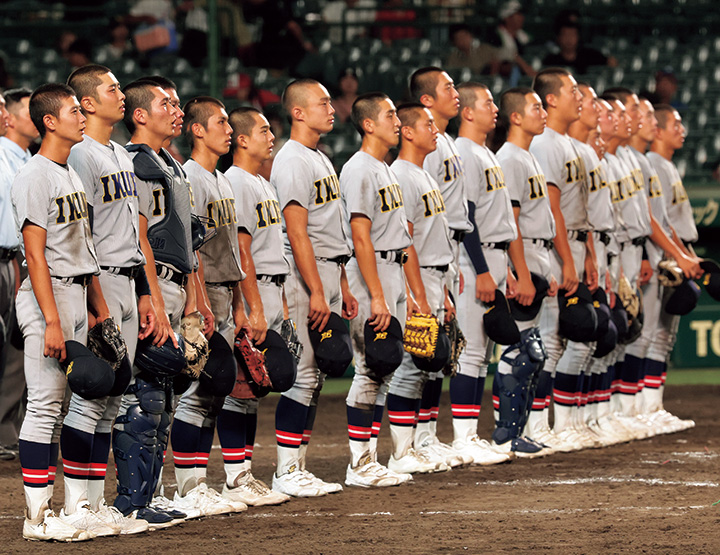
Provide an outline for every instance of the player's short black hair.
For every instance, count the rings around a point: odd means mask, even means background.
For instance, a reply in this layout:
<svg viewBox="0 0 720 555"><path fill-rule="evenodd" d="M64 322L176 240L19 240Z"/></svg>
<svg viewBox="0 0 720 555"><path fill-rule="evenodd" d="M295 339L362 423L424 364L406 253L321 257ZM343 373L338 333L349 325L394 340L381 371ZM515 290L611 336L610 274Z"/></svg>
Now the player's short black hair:
<svg viewBox="0 0 720 555"><path fill-rule="evenodd" d="M370 92L361 95L353 102L350 119L356 129L362 137L365 133L362 126L364 121L368 119L375 121L380 111L379 103L389 98L385 93L379 92Z"/></svg>
<svg viewBox="0 0 720 555"><path fill-rule="evenodd" d="M401 122L401 127L414 127L424 110L426 109L424 105L418 102L406 102L397 107L397 115Z"/></svg>
<svg viewBox="0 0 720 555"><path fill-rule="evenodd" d="M619 98L615 95L606 91L598 97L601 100L603 100L609 104L610 104L610 106L614 108L612 103L616 101L617 101L624 105L624 104L620 98Z"/></svg>
<svg viewBox="0 0 720 555"><path fill-rule="evenodd" d="M628 98L634 94L629 88L617 86L619 87L612 87L604 91L603 95L607 95L613 98L618 100L624 104L627 102Z"/></svg>
<svg viewBox="0 0 720 555"><path fill-rule="evenodd" d="M662 103L654 105L655 115L658 122L658 128L662 129L666 129L668 121L670 120L670 116L673 112L677 112L677 109L669 104Z"/></svg>
<svg viewBox="0 0 720 555"><path fill-rule="evenodd" d="M194 147L194 137L192 131L192 127L195 123L199 123L203 127L207 129L208 121L213 112L213 106L225 109L225 105L219 100L210 96L198 96L190 100L184 105L183 110L185 114L182 131L190 147Z"/></svg>
<svg viewBox="0 0 720 555"><path fill-rule="evenodd" d="M126 85L122 90L125 95L125 111L123 121L128 131L131 135L135 133L136 127L133 117L134 111L139 108L143 109L150 113L151 105L154 98L153 89L160 86L156 81L146 78L140 78Z"/></svg>
<svg viewBox="0 0 720 555"><path fill-rule="evenodd" d="M499 120L503 122L509 129L510 125L510 118L513 113L523 113L527 103L527 95L536 93L528 87L514 87L503 92L500 98L499 105Z"/></svg>
<svg viewBox="0 0 720 555"><path fill-rule="evenodd" d="M41 137L45 137L46 129L43 119L47 115L51 115L57 118L64 100L69 97L74 98L76 93L69 86L59 83L51 83L42 85L33 91L29 103L29 108L30 116Z"/></svg>
<svg viewBox="0 0 720 555"><path fill-rule="evenodd" d="M475 91L478 89L482 89L489 92L489 88L484 84L477 82L466 82L461 84L456 87L458 92L460 105L458 110L462 111L466 107L473 107L477 99L477 95Z"/></svg>
<svg viewBox="0 0 720 555"><path fill-rule="evenodd" d="M547 104L546 97L550 94L558 94L562 86L562 76L572 76L569 71L563 68L553 67L541 70L533 79L532 88L538 95L543 103L543 107L547 109Z"/></svg>
<svg viewBox="0 0 720 555"><path fill-rule="evenodd" d="M289 117L293 108L297 106L305 107L305 100L304 89L309 86L320 85L321 83L315 79L307 78L300 78L302 79L297 79L288 84L282 94L282 105Z"/></svg>
<svg viewBox="0 0 720 555"><path fill-rule="evenodd" d="M241 107L233 110L229 115L229 123L233 130L231 138L231 152L234 153L237 147L237 140L240 135L250 136L256 124L255 116L259 114L262 115L261 111L253 107Z"/></svg>
<svg viewBox="0 0 720 555"><path fill-rule="evenodd" d="M435 98L436 91L438 83L438 75L445 70L435 66L429 66L418 69L411 75L409 85L411 98L416 101L420 101L421 97L427 94L433 98Z"/></svg>
<svg viewBox="0 0 720 555"><path fill-rule="evenodd" d="M153 75L149 76L146 76L141 79L145 79L154 83L158 86L165 90L168 89L172 89L177 91L177 85L172 80L160 75Z"/></svg>
<svg viewBox="0 0 720 555"><path fill-rule="evenodd" d="M27 88L14 88L4 91L2 94L5 100L7 111L13 112L23 99L32 96L32 91Z"/></svg>
<svg viewBox="0 0 720 555"><path fill-rule="evenodd" d="M97 88L102 82L100 77L111 72L111 70L105 66L98 64L88 64L73 71L67 79L67 84L74 90L79 102L84 97L89 96L98 101Z"/></svg>

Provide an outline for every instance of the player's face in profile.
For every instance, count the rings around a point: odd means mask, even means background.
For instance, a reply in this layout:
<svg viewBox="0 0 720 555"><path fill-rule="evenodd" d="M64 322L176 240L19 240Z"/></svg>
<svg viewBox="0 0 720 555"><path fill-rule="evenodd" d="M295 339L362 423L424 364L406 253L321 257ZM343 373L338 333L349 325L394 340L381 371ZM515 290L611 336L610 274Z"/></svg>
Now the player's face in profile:
<svg viewBox="0 0 720 555"><path fill-rule="evenodd" d="M598 108L597 95L592 87L581 86L580 90L583 96L582 99L582 109L580 118L583 124L588 128L595 128L598 124Z"/></svg>
<svg viewBox="0 0 720 555"><path fill-rule="evenodd" d="M305 94L305 104L302 108L306 125L318 133L324 134L329 132L333 129L335 108L333 108L330 95L326 88L320 84L314 84L307 87Z"/></svg>
<svg viewBox="0 0 720 555"><path fill-rule="evenodd" d="M618 116L618 123L617 136L622 140L628 139L632 133L631 128L632 130L630 119L626 110L625 109L623 104L619 101L614 101L613 106Z"/></svg>
<svg viewBox="0 0 720 555"><path fill-rule="evenodd" d="M394 103L388 98L378 102L379 112L374 121L374 136L380 140L386 145L390 147L398 145L399 137L401 123L397 116L397 112Z"/></svg>
<svg viewBox="0 0 720 555"><path fill-rule="evenodd" d="M7 132L9 121L9 114L6 108L6 104L3 96L0 94L0 136L4 136Z"/></svg>
<svg viewBox="0 0 720 555"><path fill-rule="evenodd" d="M232 129L228 122L228 116L226 110L216 105L212 105L212 113L208 119L205 131L205 143L209 150L217 156L221 156L225 154L229 151L231 143Z"/></svg>
<svg viewBox="0 0 720 555"><path fill-rule="evenodd" d="M477 88L475 91L477 97L473 109L473 111L479 130L487 134L495 128L497 120L498 109L495 103L491 92L482 88Z"/></svg>
<svg viewBox="0 0 720 555"><path fill-rule="evenodd" d="M625 107L631 127L631 134L634 134L638 132L641 126L641 120L640 105L638 97L636 94L631 94L626 100Z"/></svg>
<svg viewBox="0 0 720 555"><path fill-rule="evenodd" d="M437 136L439 131L429 110L426 108L422 110L420 117L416 121L413 127L413 143L417 148L427 152L433 152L437 147Z"/></svg>
<svg viewBox="0 0 720 555"><path fill-rule="evenodd" d="M547 118L547 113L543 107L539 96L535 93L529 93L525 95L525 105L522 116L521 124L521 128L530 135L535 136L542 134L546 126Z"/></svg>
<svg viewBox="0 0 720 555"><path fill-rule="evenodd" d="M601 134L605 142L617 136L618 126L619 122L616 114L611 105L604 100L600 100L598 105L599 107L599 116L598 121Z"/></svg>
<svg viewBox="0 0 720 555"><path fill-rule="evenodd" d="M451 119L457 116L460 104L458 92L451 77L445 72L438 73L438 81L435 90L435 95L433 107L441 116L447 119Z"/></svg>
<svg viewBox="0 0 720 555"><path fill-rule="evenodd" d="M170 96L161 87L154 87L152 90L154 97L152 101L147 123L146 127L155 135L163 138L163 140L171 138L175 136L176 110L172 105Z"/></svg>
<svg viewBox="0 0 720 555"><path fill-rule="evenodd" d="M81 142L83 139L86 118L80 109L80 105L75 96L64 98L56 120L56 125L55 136L74 144Z"/></svg>
<svg viewBox="0 0 720 555"><path fill-rule="evenodd" d="M255 124L248 139L248 151L252 158L263 162L271 158L274 144L274 136L270 128L270 124L263 114L254 114Z"/></svg>
<svg viewBox="0 0 720 555"><path fill-rule="evenodd" d="M181 135L183 122L184 113L181 108L180 104L180 100L176 90L171 88L164 90L169 95L170 99L170 103L174 110L175 116L175 128L173 137L175 138Z"/></svg>
<svg viewBox="0 0 720 555"><path fill-rule="evenodd" d="M592 147L599 159L603 159L605 152L605 142L602 137L599 127L596 127L589 132L587 143Z"/></svg>
<svg viewBox="0 0 720 555"><path fill-rule="evenodd" d="M119 83L113 74L110 72L100 76L101 84L96 88L96 92L98 99L96 109L96 113L114 124L122 119L125 111L125 106L124 102L125 96L121 91Z"/></svg>
<svg viewBox="0 0 720 555"><path fill-rule="evenodd" d="M15 128L20 135L25 138L32 141L39 137L39 132L31 120L29 110L29 97L26 97L20 100L19 106L14 109L15 113L13 115L15 122Z"/></svg>
<svg viewBox="0 0 720 555"><path fill-rule="evenodd" d="M569 121L574 121L579 118L582 108L582 94L579 89L576 81L573 76L562 75L561 77L562 85L557 96L558 103L557 108L559 112L566 114Z"/></svg>
<svg viewBox="0 0 720 555"><path fill-rule="evenodd" d="M664 127L665 140L672 149L677 150L682 149L686 133L686 129L682 123L681 117L677 111L673 110L669 115L667 119L665 129Z"/></svg>
<svg viewBox="0 0 720 555"><path fill-rule="evenodd" d="M641 127L638 132L641 139L648 142L652 142L656 138L658 124L652 104L646 100L640 101L640 115Z"/></svg>

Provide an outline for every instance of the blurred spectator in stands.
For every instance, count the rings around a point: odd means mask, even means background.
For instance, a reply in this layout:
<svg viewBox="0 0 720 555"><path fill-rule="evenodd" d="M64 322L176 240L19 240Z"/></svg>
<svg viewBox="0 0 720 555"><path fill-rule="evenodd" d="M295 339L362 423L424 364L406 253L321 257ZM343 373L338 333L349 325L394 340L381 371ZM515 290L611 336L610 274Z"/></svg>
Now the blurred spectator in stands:
<svg viewBox="0 0 720 555"><path fill-rule="evenodd" d="M208 26L208 15L206 10L196 2L192 0L187 0L179 6L179 10L186 12L184 30L182 41L178 54L182 57L188 60L193 67L200 67L207 56Z"/></svg>
<svg viewBox="0 0 720 555"><path fill-rule="evenodd" d="M129 25L138 25L134 33L135 43L138 51L151 56L163 53L173 53L178 51L178 40L175 23L175 10L171 0L135 0L125 21Z"/></svg>
<svg viewBox="0 0 720 555"><path fill-rule="evenodd" d="M341 73L338 80L337 87L339 94L331 101L335 110L335 119L341 123L345 123L349 120L353 103L357 99L358 95L359 82L356 73L350 67Z"/></svg>
<svg viewBox="0 0 720 555"><path fill-rule="evenodd" d="M529 35L523 30L524 18L522 11L522 5L516 0L511 0L501 5L498 12L499 24L489 38L489 43L497 49L497 56L500 63L500 73L504 76L510 78L510 86L515 86L522 73L533 78L536 73L523 57L524 48L530 41Z"/></svg>
<svg viewBox="0 0 720 555"><path fill-rule="evenodd" d="M376 0L331 0L325 6L322 11L322 17L324 22L333 26L330 30L329 35L330 41L337 44L343 42L342 27L342 23L348 23L345 32L345 40L350 41L358 37L365 36L368 25L375 21L377 4Z"/></svg>
<svg viewBox="0 0 720 555"><path fill-rule="evenodd" d="M78 68L91 63L92 59L92 43L87 39L83 38L79 38L70 45L67 52L67 59L73 69Z"/></svg>
<svg viewBox="0 0 720 555"><path fill-rule="evenodd" d="M132 43L129 39L130 33L128 26L121 20L114 17L109 26L110 41L99 48L96 58L97 62L107 65L124 57L130 55L133 49Z"/></svg>
<svg viewBox="0 0 720 555"><path fill-rule="evenodd" d="M69 48L78 38L76 34L72 31L66 30L61 32L57 42L57 50L61 57L67 60L68 58L68 52Z"/></svg>
<svg viewBox="0 0 720 555"><path fill-rule="evenodd" d="M397 23L397 25L383 25L378 28L378 36L386 45L390 45L394 41L400 39L405 39L422 38L422 31L416 27L414 23L416 19L416 13L414 9L405 8L406 4L403 0L384 0L382 8L377 11L375 20L379 23Z"/></svg>
<svg viewBox="0 0 720 555"><path fill-rule="evenodd" d="M580 74L585 74L589 66L604 66L615 67L619 64L615 58L606 56L601 51L581 45L580 29L579 24L564 17L556 22L555 37L555 43L560 51L548 54L543 60L543 66L558 66L570 68L573 73Z"/></svg>
<svg viewBox="0 0 720 555"><path fill-rule="evenodd" d="M244 73L237 73L229 77L225 88L223 91L223 97L227 99L231 98L238 101L240 106L250 106L262 111L270 104L278 103L282 100L278 95L268 90L257 88L251 77Z"/></svg>
<svg viewBox="0 0 720 555"><path fill-rule="evenodd" d="M655 73L655 82L653 91L642 91L641 95L648 99L653 105L658 104L669 104L680 112L687 110L688 106L675 97L678 89L678 80L672 67L668 66Z"/></svg>
<svg viewBox="0 0 720 555"><path fill-rule="evenodd" d="M12 77L7 70L6 63L5 53L0 50L0 89L6 89L13 86L13 81Z"/></svg>
<svg viewBox="0 0 720 555"><path fill-rule="evenodd" d="M450 27L450 37L454 47L445 63L446 68L457 68L468 67L473 74L498 74L500 66L497 49L486 43L482 43L473 34L469 26L464 24L455 24Z"/></svg>

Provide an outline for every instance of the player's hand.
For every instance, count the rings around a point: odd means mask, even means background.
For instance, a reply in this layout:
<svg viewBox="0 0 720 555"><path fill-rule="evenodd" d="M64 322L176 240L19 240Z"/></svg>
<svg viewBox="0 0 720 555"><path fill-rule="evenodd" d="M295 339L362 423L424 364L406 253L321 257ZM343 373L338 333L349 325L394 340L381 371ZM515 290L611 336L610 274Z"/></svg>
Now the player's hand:
<svg viewBox="0 0 720 555"><path fill-rule="evenodd" d="M550 297L554 297L558 294L559 287L558 283L554 276L551 276L551 280L550 281L547 295Z"/></svg>
<svg viewBox="0 0 720 555"><path fill-rule="evenodd" d="M451 321L456 318L456 307L452 302L449 295L446 292L444 300L444 323L447 323Z"/></svg>
<svg viewBox="0 0 720 555"><path fill-rule="evenodd" d="M159 307L154 304L154 308L157 319L156 325L153 334L153 344L161 348L169 337L173 344L177 349L178 345L177 339L173 330L168 316L163 307Z"/></svg>
<svg viewBox="0 0 720 555"><path fill-rule="evenodd" d="M347 320L352 320L357 316L359 308L359 304L357 300L349 290L342 290L342 317Z"/></svg>
<svg viewBox="0 0 720 555"><path fill-rule="evenodd" d="M239 334L241 330L245 332L245 336L253 338L253 330L249 319L245 313L244 309L241 307L233 311L233 319L235 324L234 335L235 337ZM267 325L266 327L265 336L267 332ZM264 336L263 339L264 342Z"/></svg>
<svg viewBox="0 0 720 555"><path fill-rule="evenodd" d="M585 259L585 283L588 287L591 292L596 291L599 285L599 277L597 264L594 258L588 255Z"/></svg>
<svg viewBox="0 0 720 555"><path fill-rule="evenodd" d="M416 303L420 314L434 314L426 298L419 298L421 299L416 299Z"/></svg>
<svg viewBox="0 0 720 555"><path fill-rule="evenodd" d="M578 287L579 283L579 278L576 270L575 269L574 264L563 264L563 281L561 285L561 288L567 291L566 297L572 296L576 291Z"/></svg>
<svg viewBox="0 0 720 555"><path fill-rule="evenodd" d="M414 314L419 314L421 313L418 305L413 297L408 293L407 296L407 320Z"/></svg>
<svg viewBox="0 0 720 555"><path fill-rule="evenodd" d="M392 316L384 297L374 297L371 301L371 314L369 322L375 331L384 331L388 328Z"/></svg>
<svg viewBox="0 0 720 555"><path fill-rule="evenodd" d="M150 295L143 295L138 298L137 304L138 310L138 322L139 324L138 339L144 339L152 333L154 329L156 320L156 316Z"/></svg>
<svg viewBox="0 0 720 555"><path fill-rule="evenodd" d="M642 260L641 265L638 283L639 287L640 286L646 285L650 280L653 274L653 270L651 265L648 260Z"/></svg>
<svg viewBox="0 0 720 555"><path fill-rule="evenodd" d="M516 294L517 283L517 279L514 274L509 265L507 271L506 286L506 290L505 295L507 299L515 298Z"/></svg>
<svg viewBox="0 0 720 555"><path fill-rule="evenodd" d="M258 311L251 311L250 315L246 318L248 322L250 330L250 334L256 344L264 342L267 334L268 327L266 319L262 310Z"/></svg>
<svg viewBox="0 0 720 555"><path fill-rule="evenodd" d="M465 283L464 276L461 270L458 269L459 277L459 291L458 289L459 294L462 294L464 290Z"/></svg>
<svg viewBox="0 0 720 555"><path fill-rule="evenodd" d="M51 323L46 325L45 334L45 339L44 356L58 359L62 363L66 358L65 339L59 319L57 322Z"/></svg>
<svg viewBox="0 0 720 555"><path fill-rule="evenodd" d="M516 282L514 299L523 306L527 306L531 305L535 297L536 289L533 284L532 280L529 276L525 277L521 276Z"/></svg>
<svg viewBox="0 0 720 555"><path fill-rule="evenodd" d="M205 305L205 303L197 303L197 308L203 317L203 334L208 340L214 332L214 315L211 310L209 306Z"/></svg>
<svg viewBox="0 0 720 555"><path fill-rule="evenodd" d="M688 257L684 255L676 261L683 273L687 279L696 279L702 276L703 272L699 265L700 259Z"/></svg>
<svg viewBox="0 0 720 555"><path fill-rule="evenodd" d="M96 317L91 311L87 311L88 330L95 326L98 322L99 321Z"/></svg>
<svg viewBox="0 0 720 555"><path fill-rule="evenodd" d="M321 332L323 331L330 317L331 313L330 307L325 298L323 293L315 293L310 296L308 319L311 329Z"/></svg>
<svg viewBox="0 0 720 555"><path fill-rule="evenodd" d="M485 272L476 276L476 299L478 299L485 304L493 302L495 299L495 290L497 289L497 285L492 275L488 272Z"/></svg>

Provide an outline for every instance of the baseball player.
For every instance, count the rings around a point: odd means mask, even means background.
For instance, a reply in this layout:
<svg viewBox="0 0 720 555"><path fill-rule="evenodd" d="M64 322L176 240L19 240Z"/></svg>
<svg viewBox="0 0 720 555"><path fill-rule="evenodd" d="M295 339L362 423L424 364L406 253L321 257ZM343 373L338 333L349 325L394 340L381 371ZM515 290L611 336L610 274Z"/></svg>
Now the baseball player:
<svg viewBox="0 0 720 555"><path fill-rule="evenodd" d="M297 324L298 338L303 345L310 346L308 327L323 331L332 310L350 320L357 315L357 302L350 292L344 267L351 252L343 222L344 216L337 176L328 158L317 149L320 136L332 130L334 110L327 89L314 79L300 79L289 84L283 95L283 105L291 120L291 137L275 158L270 180L277 192L286 237L285 248L290 260L291 272L285 288L290 318ZM306 347L298 365L296 382L290 390L282 394L276 413L276 431L278 454L277 470L273 478L273 489L291 496L319 496L341 491L341 484L324 482L305 469L307 447L313 427L319 395L324 379L315 362L312 349Z"/></svg>
<svg viewBox="0 0 720 555"><path fill-rule="evenodd" d="M408 249L408 259L404 268L414 300L409 309L436 316L441 321L455 317L455 310L449 298L447 282L454 256L445 215L446 207L436 181L423 167L425 157L437 147L438 130L431 112L420 103L408 103L399 107L398 114L401 124L401 148L397 159L391 167L401 188L409 232L414 242ZM393 448L388 467L397 472L418 473L446 470L450 467L473 462L460 456L453 450L447 450L439 443L422 444L428 436L419 437L415 430L425 382L433 378L434 374L418 369L406 351L401 364L392 377L387 398L388 414Z"/></svg>
<svg viewBox="0 0 720 555"><path fill-rule="evenodd" d="M531 273L544 277L550 285L548 295L554 297L557 293L557 283L553 275L551 261L555 226L545 176L538 161L529 151L531 141L545 131L547 115L539 96L530 88L513 88L503 93L500 100L500 118L507 131L507 140L497 152L496 156L504 176L512 207L513 217L516 224L517 236L508 246L508 253L517 279L508 284L508 296L524 306L529 306L535 298L536 292ZM539 337L539 324L543 307L532 320L516 322L521 333L521 343L505 349L498 364L498 385L500 390L499 419L494 436L498 438L508 437L507 443L530 444L514 451L517 456L533 457L548 454L546 449L531 448L539 441L542 448L545 443L543 412L546 407L546 394L536 394L539 382L550 379L549 373L542 371L542 341ZM523 425L525 434L535 439L530 441L523 437Z"/></svg>
<svg viewBox="0 0 720 555"><path fill-rule="evenodd" d="M144 338L152 334L155 317L143 266L145 260L139 244L139 218L137 192L132 162L128 151L110 139L114 127L124 116L124 95L116 78L106 66L88 65L73 72L68 79L68 84L76 93L87 122L83 141L72 148L68 162L78 174L84 186L90 209L90 221L101 273L90 285L90 291L102 291L113 319L125 339L129 358L133 360L138 337ZM116 508L107 506L104 499L105 476L111 441L112 425L120 405L120 396L89 401L73 393L61 436L66 497L75 503L86 498L91 508L109 527L124 533L135 533L147 530L148 523L140 520L124 518ZM135 278L144 282L136 291Z"/></svg>
<svg viewBox="0 0 720 555"><path fill-rule="evenodd" d="M73 90L65 85L47 84L35 89L29 104L30 114L43 139L40 151L17 173L12 188L13 215L30 275L20 287L17 298L18 323L25 339L24 364L28 394L27 413L20 432L20 454L26 502L23 536L27 539L73 541L92 539L96 535L86 529L100 524L84 498L73 507L66 506L57 517L50 507L51 503L60 432L67 405L67 382L60 364L66 359L65 342L71 338L85 344L88 329L87 306L100 318L110 317L103 297L87 290L92 277L100 272L88 218L88 207L84 187L78 175L67 163L71 147L82 141L85 119Z"/></svg>
<svg viewBox="0 0 720 555"><path fill-rule="evenodd" d="M446 208L446 215L454 248L453 272L448 276L452 298L457 299L462 286L462 276L459 270L459 260L460 246L466 233L472 230L472 224L469 219L462 160L452 138L446 131L450 119L457 116L459 109L459 96L452 79L445 71L437 67L425 67L414 72L410 79L410 93L413 100L419 102L429 109L438 128L438 141L436 150L426 156L423 167L438 183ZM421 403L417 432L429 438L436 438L436 425L442 388L442 375L426 382ZM453 395L451 384L451 400Z"/></svg>
<svg viewBox="0 0 720 555"><path fill-rule="evenodd" d="M587 188L582 161L567 134L567 128L580 117L582 96L572 75L564 69L548 68L538 73L533 82L533 88L541 99L548 114L546 130L532 140L530 151L537 159L546 178L549 197L556 225L556 235L554 241L554 255L551 259L553 275L560 280L561 294L569 296L575 292L580 281L584 278L591 290L597 287L597 271L587 215ZM547 354L544 370L553 378L549 381L542 380L538 396L548 396L553 389L555 421L553 432L557 438L557 442L549 441L552 448L582 448L585 439L574 431L575 406L581 383L581 375L592 353L591 346L583 343L566 342L559 336L558 325L559 306L556 299L546 298L540 327ZM566 354L560 364L561 357Z"/></svg>
<svg viewBox="0 0 720 555"><path fill-rule="evenodd" d="M346 267L348 282L358 301L358 315L351 323L350 331L355 358L355 374L346 400L351 461L346 472L345 484L363 487L381 487L398 485L408 479L377 462L376 442L370 443L374 420L381 421L377 414L384 408L388 384L393 374L378 379L366 365L364 331L367 320L377 333L388 329L392 316L404 323L407 304L403 266L407 255L405 251L412 243L404 207L403 195L396 177L384 161L390 149L398 144L400 124L394 103L384 93L365 93L353 102L351 119L362 138L362 146L343 167L340 176L340 189L352 238L354 256ZM423 303L424 313L431 313L427 303Z"/></svg>
<svg viewBox="0 0 720 555"><path fill-rule="evenodd" d="M199 263L196 286L196 298L206 297L214 317L215 332L220 333L231 346L236 335L246 321L239 284L243 277L236 233L237 223L233 192L228 179L215 168L220 157L229 151L232 132L224 106L219 100L202 95L191 100L182 108L185 115L183 126L185 136L192 149L191 158L182 166L193 187L195 214L210 219L210 227L215 229L215 236L199 248ZM215 421L224 401L203 389L199 381L194 381L179 399L171 432L177 489L176 500L182 500L182 505L194 503L200 507L206 496L207 486L206 482L207 464L215 428ZM235 511L245 510L248 506L240 500L225 499L225 504L232 505ZM210 438L210 445L203 444L203 438Z"/></svg>
<svg viewBox="0 0 720 555"><path fill-rule="evenodd" d="M281 213L274 188L259 173L263 165L272 156L274 137L267 119L257 109L244 107L231 111L229 121L232 128L231 146L233 165L224 173L231 185L235 201L237 236L243 269L247 277L240 283L253 339L257 343L263 342L268 329L280 332L288 311L284 293L284 286L290 267L283 248ZM282 503L290 498L286 495L272 490L262 481L255 478L251 469L253 448L257 426L257 400L244 401L227 397L217 420L217 427L223 455L226 478L222 494L230 499L242 501L249 505L266 505Z"/></svg>

